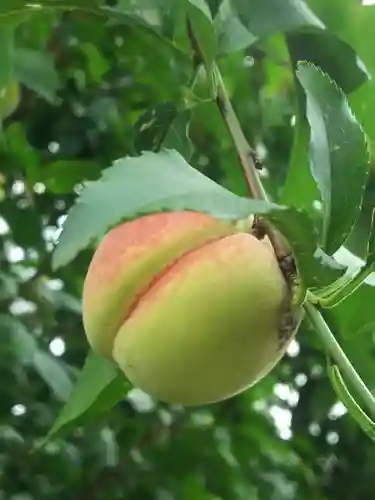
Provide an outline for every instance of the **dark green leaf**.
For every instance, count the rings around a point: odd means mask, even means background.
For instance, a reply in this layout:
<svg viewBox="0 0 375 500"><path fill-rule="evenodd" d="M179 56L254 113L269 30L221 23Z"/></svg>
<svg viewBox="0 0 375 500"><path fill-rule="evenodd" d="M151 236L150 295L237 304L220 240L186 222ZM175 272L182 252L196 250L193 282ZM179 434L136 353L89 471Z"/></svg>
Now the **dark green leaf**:
<svg viewBox="0 0 375 500"><path fill-rule="evenodd" d="M366 263L367 266L373 266L375 263L375 209L373 209L372 214L371 226L371 230L369 235L367 248Z"/></svg>
<svg viewBox="0 0 375 500"><path fill-rule="evenodd" d="M4 90L12 81L14 77L14 29L12 25L8 25L4 23L0 23L0 52L1 56L0 75L0 96L4 91Z"/></svg>
<svg viewBox="0 0 375 500"><path fill-rule="evenodd" d="M103 0L40 0L37 4L33 4L24 0L3 0L0 5L0 17L17 19L21 16L29 14L41 13L52 9L61 10L63 9L71 11L78 10L110 18L131 27L135 27L155 37L161 43L163 43L181 52L174 44L160 34L157 27L148 22L146 9L146 15L142 17L142 11L134 6L132 10L128 8L130 5L124 5L124 8L120 7L113 7L109 5Z"/></svg>
<svg viewBox="0 0 375 500"><path fill-rule="evenodd" d="M288 31L303 27L312 27L324 29L324 25L302 0L286 0L282 2L275 0L232 0L233 10L229 9L224 1L221 8L221 15L225 18L232 17L237 14L238 18L243 25L254 36L258 39L266 37L280 31Z"/></svg>
<svg viewBox="0 0 375 500"><path fill-rule="evenodd" d="M64 365L56 358L52 355L39 349L35 351L33 361L34 367L36 371L53 392L57 399L63 402L67 401L73 387L71 379Z"/></svg>
<svg viewBox="0 0 375 500"><path fill-rule="evenodd" d="M375 283L370 284L365 283L344 301L339 304L332 310L327 310L327 315L334 323L338 332L344 337L351 338L357 335L370 334L374 331L375 325L375 310L373 306L375 294Z"/></svg>
<svg viewBox="0 0 375 500"><path fill-rule="evenodd" d="M329 77L314 66L306 63L299 63L297 72L297 76L307 94L307 115L311 130L310 148L312 173L317 182L321 194L323 205L323 243L328 253L333 253L347 238L359 214L369 167L368 154L365 136L360 126L352 114L345 97L341 91Z"/></svg>
<svg viewBox="0 0 375 500"><path fill-rule="evenodd" d="M56 290L52 288L49 281L45 279L41 278L34 281L34 288L38 299L41 299L54 307L54 308L67 310L81 316L82 312L81 300L68 293L61 290Z"/></svg>
<svg viewBox="0 0 375 500"><path fill-rule="evenodd" d="M282 204L289 205L304 209L310 214L313 212L314 202L320 199L318 188L310 170L308 151L309 139L310 135L308 122L304 115L304 112L300 109L298 112L294 129L293 147L292 151L286 180L281 197L279 201Z"/></svg>
<svg viewBox="0 0 375 500"><path fill-rule="evenodd" d="M58 75L54 67L54 61L48 54L30 49L18 49L15 54L15 73L18 79L25 85L49 101L54 102L56 97L56 93L60 85Z"/></svg>
<svg viewBox="0 0 375 500"><path fill-rule="evenodd" d="M17 281L14 276L4 273L0 271L0 301L10 299L16 297L18 290L18 285Z"/></svg>
<svg viewBox="0 0 375 500"><path fill-rule="evenodd" d="M179 113L173 121L163 141L162 146L163 148L176 150L180 155L189 161L193 152L193 146L190 140L188 135L188 131L190 124L190 111L186 111L182 113Z"/></svg>
<svg viewBox="0 0 375 500"><path fill-rule="evenodd" d="M301 281L301 285L305 288L312 288L324 286L339 278L342 274L344 270L339 264L324 253L318 246L318 234L306 212L291 208L279 211L273 211L267 216L286 237L292 246L296 259Z"/></svg>
<svg viewBox="0 0 375 500"><path fill-rule="evenodd" d="M367 246L368 248L366 259L364 263L357 268L355 272L351 272L349 276L344 276L335 283L320 291L319 295L320 299L319 304L325 308L334 308L358 290L369 276L375 271L375 213L373 210L372 224Z"/></svg>
<svg viewBox="0 0 375 500"><path fill-rule="evenodd" d="M232 10L229 2L224 2L221 4L221 8L215 19L215 26L217 27L219 51L223 54L227 54L238 51L250 46L258 40L257 36L250 31L240 20Z"/></svg>
<svg viewBox="0 0 375 500"><path fill-rule="evenodd" d="M46 437L41 444L42 445L51 437L81 423L99 415L110 409L119 401L123 398L128 387L128 383L122 374L118 370L114 364L104 358L97 356L91 350L86 359L86 361L68 401L63 409Z"/></svg>
<svg viewBox="0 0 375 500"><path fill-rule="evenodd" d="M216 35L209 8L205 1L206 0L188 0L187 11L190 22L194 38L193 47L195 42L198 46L198 50L204 61L207 68L210 68L215 58L218 49Z"/></svg>
<svg viewBox="0 0 375 500"><path fill-rule="evenodd" d="M88 70L91 77L96 83L101 83L102 79L109 70L110 66L108 61L99 50L96 46L90 43L84 43L79 47L86 56L87 60Z"/></svg>
<svg viewBox="0 0 375 500"><path fill-rule="evenodd" d="M348 389L343 379L339 369L336 365L329 365L328 370L329 376L333 387L340 400L344 403L350 414L358 423L369 438L373 441L375 441L375 424L362 409Z"/></svg>
<svg viewBox="0 0 375 500"><path fill-rule="evenodd" d="M324 24L302 0L285 0L281 2L277 0L233 0L232 3L223 2L219 13L215 21L219 35L220 47L221 52L227 53L242 49L252 44L257 40L262 39L279 32L284 32L288 34L289 45L294 61L307 60L319 66L331 76L345 91L350 92L368 80L369 76L364 65L352 48L345 42L326 30Z"/></svg>
<svg viewBox="0 0 375 500"><path fill-rule="evenodd" d="M17 108L19 103L20 95L20 87L18 82L15 80L9 84L4 88L0 92L0 121L3 120L12 114Z"/></svg>
<svg viewBox="0 0 375 500"><path fill-rule="evenodd" d="M37 349L36 343L34 338L24 325L22 322L4 314L0 314L0 324L1 340L0 345L2 356L5 360L9 355L15 357L22 364L31 364L33 361L35 353Z"/></svg>
<svg viewBox="0 0 375 500"><path fill-rule="evenodd" d="M166 102L167 103L160 103L151 109L147 111L139 118L134 127L135 139L135 147L137 152L141 153L144 151L158 151L166 137L173 122L177 116L178 111L174 104Z"/></svg>
<svg viewBox="0 0 375 500"><path fill-rule="evenodd" d="M86 180L90 179L94 179L98 177L100 172L100 166L95 161L89 160L58 160L37 169L33 177L33 182L43 182L50 191L57 194L68 193L72 191L76 185L81 183Z"/></svg>
<svg viewBox="0 0 375 500"><path fill-rule="evenodd" d="M21 208L16 204L15 200L7 199L2 202L1 212L3 216L5 216L11 228L11 232L14 242L22 247L39 247L44 245L40 232L41 230L41 221L36 211L29 207Z"/></svg>
<svg viewBox="0 0 375 500"><path fill-rule="evenodd" d="M375 122L373 118L373 111L375 104L375 84L374 80L375 68L375 63L373 46L367 42L372 37L375 20L375 7L370 5L364 6L365 2L346 0L309 0L309 4L325 23L328 29L336 34L343 40L350 44L360 57L372 77L367 83L360 88L354 93L350 95L350 103L356 115L363 125L371 141L372 149L375 145ZM342 87L347 91L346 87L343 87L342 83L334 74L330 74L333 79ZM346 78L351 79L354 77L349 68L346 72ZM343 58L348 55L343 53L337 54L337 58ZM336 58L330 62L333 69L336 65Z"/></svg>
<svg viewBox="0 0 375 500"><path fill-rule="evenodd" d="M368 80L370 76L363 62L359 59L358 55L352 47L329 31L321 31L317 32L312 32L292 34L288 35L288 44L292 60L296 63L299 61L308 61L318 66L325 72L347 93L354 91Z"/></svg>

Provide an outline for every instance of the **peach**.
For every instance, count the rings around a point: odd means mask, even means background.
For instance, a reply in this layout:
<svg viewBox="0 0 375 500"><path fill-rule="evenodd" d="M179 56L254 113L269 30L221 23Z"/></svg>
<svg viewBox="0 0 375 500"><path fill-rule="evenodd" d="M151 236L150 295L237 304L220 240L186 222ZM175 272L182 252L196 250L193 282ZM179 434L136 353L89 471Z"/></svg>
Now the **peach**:
<svg viewBox="0 0 375 500"><path fill-rule="evenodd" d="M92 260L85 280L83 294L83 320L88 341L95 351L114 360L134 385L164 402L194 405L210 403L225 399L251 386L270 371L284 354L292 335L285 336L282 327L284 315L289 310L290 296L289 290L270 245L224 222L200 213L184 211L148 215L120 225L108 233L99 246Z"/></svg>

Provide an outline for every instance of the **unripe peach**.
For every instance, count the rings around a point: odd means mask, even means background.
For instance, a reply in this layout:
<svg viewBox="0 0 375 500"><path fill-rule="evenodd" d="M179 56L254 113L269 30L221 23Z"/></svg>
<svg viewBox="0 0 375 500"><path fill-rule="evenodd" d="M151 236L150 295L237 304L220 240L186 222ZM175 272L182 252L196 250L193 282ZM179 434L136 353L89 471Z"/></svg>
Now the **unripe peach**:
<svg viewBox="0 0 375 500"><path fill-rule="evenodd" d="M112 358L136 386L165 402L195 405L219 401L237 393L252 385L271 370L285 352L290 336L282 328L284 315L289 307L289 290L270 245L260 241L250 234L239 232L235 227L203 214L192 212L174 212L149 215L121 225L109 232L97 249L86 276L83 297L83 320L89 343L96 352Z"/></svg>

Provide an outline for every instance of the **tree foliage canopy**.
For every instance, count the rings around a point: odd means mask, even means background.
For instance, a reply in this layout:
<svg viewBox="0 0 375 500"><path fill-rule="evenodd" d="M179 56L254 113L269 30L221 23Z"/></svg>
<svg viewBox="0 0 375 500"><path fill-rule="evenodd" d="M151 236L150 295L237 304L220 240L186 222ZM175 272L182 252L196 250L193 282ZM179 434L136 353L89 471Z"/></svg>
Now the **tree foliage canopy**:
<svg viewBox="0 0 375 500"><path fill-rule="evenodd" d="M351 0L117 0L41 0L36 4L18 0L0 1L0 400L0 500L74 499L205 500L298 500L373 499L375 447L338 399L328 379L326 353L310 322L304 321L296 339L276 369L252 389L219 404L190 409L162 404L128 383L111 364L88 351L81 318L82 283L96 243L117 222L157 210L197 209L231 221L253 213L265 215L289 240L296 254L302 288L336 306L325 309L324 317L368 387L374 390L374 280L370 278L344 301L336 287L332 296L329 284L363 263L366 276L372 273L375 259L372 210L375 203L374 162L375 128L375 51L370 42L375 21L375 7ZM244 133L262 163L260 176L271 202L248 199L240 161L217 100L221 77Z"/></svg>

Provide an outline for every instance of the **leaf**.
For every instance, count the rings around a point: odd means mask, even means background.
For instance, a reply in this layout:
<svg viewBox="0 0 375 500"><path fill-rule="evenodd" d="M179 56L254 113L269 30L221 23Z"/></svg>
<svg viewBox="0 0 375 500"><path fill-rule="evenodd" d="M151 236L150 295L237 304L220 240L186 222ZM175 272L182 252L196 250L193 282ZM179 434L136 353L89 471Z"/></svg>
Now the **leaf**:
<svg viewBox="0 0 375 500"><path fill-rule="evenodd" d="M16 244L24 248L27 247L42 248L45 243L41 235L41 230L42 224L38 213L30 207L19 207L14 199L6 198L2 203L2 214L6 219L10 227L13 240Z"/></svg>
<svg viewBox="0 0 375 500"><path fill-rule="evenodd" d="M118 370L116 366L108 360L97 355L90 351L87 357L83 368L67 403L60 413L53 426L47 435L38 446L43 446L48 439L81 423L97 416L112 408L115 404L123 398L126 393L128 383L125 378Z"/></svg>
<svg viewBox="0 0 375 500"><path fill-rule="evenodd" d="M4 273L0 271L0 301L11 299L16 297L18 290L18 285L17 281L14 277L9 274Z"/></svg>
<svg viewBox="0 0 375 500"><path fill-rule="evenodd" d="M365 283L343 302L339 303L334 309L330 309L325 312L334 323L338 332L344 337L351 338L358 335L372 334L375 328L375 311L373 306L375 293L375 286Z"/></svg>
<svg viewBox="0 0 375 500"><path fill-rule="evenodd" d="M365 2L346 0L309 0L309 4L322 19L327 21L328 27L343 40L349 43L360 56L370 75L375 75L375 62L372 44L367 43L373 34L373 28L375 21L375 10L374 6L363 6ZM350 103L356 115L362 124L371 140L372 150L375 145L375 122L373 118L374 114L375 100L375 85L374 78L369 78L368 82L350 96ZM333 75L330 76L341 85L341 82ZM351 77L351 72L347 71L347 77ZM341 54L340 57L344 58L346 54Z"/></svg>
<svg viewBox="0 0 375 500"><path fill-rule="evenodd" d="M52 289L48 280L44 278L39 278L38 280L34 280L34 283L33 283L37 298L42 300L46 302L50 305L57 309L64 309L74 313L78 315L82 315L82 309L81 300L74 296L68 293L61 290Z"/></svg>
<svg viewBox="0 0 375 500"><path fill-rule="evenodd" d="M57 359L47 352L37 349L34 354L33 363L36 371L53 392L57 399L64 402L67 400L72 389L72 381L67 371L62 363Z"/></svg>
<svg viewBox="0 0 375 500"><path fill-rule="evenodd" d="M309 125L302 109L300 109L303 103L299 103L299 108L294 129L293 146L287 176L279 203L300 208L305 210L311 215L313 211L314 201L319 200L320 198L316 183L311 173L310 168L308 155L309 133ZM296 90L299 91L299 85Z"/></svg>
<svg viewBox="0 0 375 500"><path fill-rule="evenodd" d="M217 29L219 50L221 54L229 54L233 52L239 51L254 44L257 40L257 36L250 31L240 20L232 10L230 2L226 1L223 1L219 11L214 21Z"/></svg>
<svg viewBox="0 0 375 500"><path fill-rule="evenodd" d="M19 104L20 96L20 87L18 81L13 81L4 88L0 89L0 121L3 120L12 114L17 108Z"/></svg>
<svg viewBox="0 0 375 500"><path fill-rule="evenodd" d="M56 269L72 260L78 252L89 245L95 238L102 237L108 229L121 221L143 214L166 210L175 211L187 209L208 213L222 219L234 220L247 217L251 213L267 211L272 207L270 204L242 198L228 191L193 168L176 151L164 150L156 154L148 151L139 157L130 157L116 161L114 165L106 170L99 181L88 183L78 201L69 213L53 257L53 265Z"/></svg>
<svg viewBox="0 0 375 500"><path fill-rule="evenodd" d="M187 0L187 12L191 25L194 37L194 41L198 44L199 52L202 56L207 68L209 69L215 59L218 49L216 35L209 8L205 0Z"/></svg>
<svg viewBox="0 0 375 500"><path fill-rule="evenodd" d="M334 308L349 297L361 287L366 280L375 270L375 210L373 210L371 228L370 234L368 240L366 261L354 272L350 272L350 276L344 276L335 283L319 292L318 297L320 298L319 303L323 308Z"/></svg>
<svg viewBox="0 0 375 500"><path fill-rule="evenodd" d="M191 116L190 111L186 111L182 113L179 113L173 121L162 143L162 147L166 149L172 149L176 150L179 154L189 161L193 152L193 145L189 138L188 134L190 123Z"/></svg>
<svg viewBox="0 0 375 500"><path fill-rule="evenodd" d="M318 185L323 204L323 246L330 255L345 242L359 214L369 167L368 154L365 136L360 126L353 116L343 93L328 76L314 66L306 63L298 63L297 76L307 96L307 115L311 130L310 147L310 162L312 173Z"/></svg>
<svg viewBox="0 0 375 500"><path fill-rule="evenodd" d="M285 0L281 2L277 0L232 0L223 2L215 20L220 44L219 48L222 53L228 53L245 48L259 40L280 32L286 33L294 60L307 60L319 66L325 71L344 89L349 92L360 86L369 79L369 75L363 63L352 48L345 42L327 30L322 22L307 5L303 0Z"/></svg>
<svg viewBox="0 0 375 500"><path fill-rule="evenodd" d="M220 11L221 16L225 19L229 17L237 16L242 25L247 28L250 33L258 39L263 38L281 31L287 31L298 28L305 27L314 27L324 29L324 25L302 0L285 0L281 2L278 0L231 0L232 9L228 8L227 2L223 2Z"/></svg>
<svg viewBox="0 0 375 500"><path fill-rule="evenodd" d="M109 17L117 22L133 27L135 27L157 38L159 42L164 43L181 53L178 47L169 40L163 37L154 26L147 21L147 15L142 16L141 9L136 9L136 5L134 11L119 7L112 7L108 5L102 0L75 0L71 1L61 0L40 0L36 3L31 3L25 0L2 0L0 3L0 21L2 17L7 18L7 23L11 15L12 20L28 14L42 13L47 10L55 9L62 10L78 10L98 15Z"/></svg>
<svg viewBox="0 0 375 500"><path fill-rule="evenodd" d="M54 62L52 57L46 53L30 49L18 49L15 53L15 72L17 79L29 88L45 98L49 102L53 103L56 97L56 93L60 86L59 77L54 67Z"/></svg>
<svg viewBox="0 0 375 500"><path fill-rule="evenodd" d="M282 233L287 238L293 249L296 259L301 281L300 285L304 288L312 288L324 286L339 278L343 274L344 270L337 262L325 254L322 249L318 247L318 233L314 227L311 219L305 211L292 208L286 208L283 210L273 210L266 216Z"/></svg>
<svg viewBox="0 0 375 500"><path fill-rule="evenodd" d="M302 285L306 288L325 286L340 277L344 269L325 254L318 246L318 235L308 215L303 211L239 197L223 188L193 168L176 152L163 150L159 153L145 153L137 158L127 158L117 161L114 166L106 170L102 178L96 182L88 183L77 203L69 213L53 258L53 265L58 268L73 259L78 252L90 244L93 239L103 236L110 227L123 220L156 211L189 209L208 213L218 218L230 220L237 220L247 217L253 213L264 213L289 240L297 259Z"/></svg>
<svg viewBox="0 0 375 500"><path fill-rule="evenodd" d="M61 362L50 354L39 349L34 338L24 325L20 321L13 319L9 316L0 314L0 329L2 336L1 349L9 349L11 355L15 355L21 364L33 366L35 370L54 393L57 399L64 401L67 399L72 387L72 383L65 368ZM6 351L1 354L6 357Z"/></svg>
<svg viewBox="0 0 375 500"><path fill-rule="evenodd" d="M373 209L372 213L371 226L371 230L368 239L367 250L366 261L366 265L367 267L372 266L375 264L375 209Z"/></svg>
<svg viewBox="0 0 375 500"><path fill-rule="evenodd" d="M67 310L74 313L78 315L82 315L82 309L81 300L74 296L68 293L61 291L54 291L54 303L55 307Z"/></svg>
<svg viewBox="0 0 375 500"><path fill-rule="evenodd" d="M375 424L362 409L348 389L345 383L338 367L329 363L328 370L329 377L336 394L346 407L351 417L355 419L367 436L373 441L375 441Z"/></svg>
<svg viewBox="0 0 375 500"><path fill-rule="evenodd" d="M88 71L92 79L97 83L101 83L102 79L110 69L110 65L108 61L95 45L91 43L86 42L81 44L79 48L85 55L87 59Z"/></svg>
<svg viewBox="0 0 375 500"><path fill-rule="evenodd" d="M29 180L33 182L43 182L52 193L59 194L69 193L79 184L88 179L94 179L98 177L100 172L100 166L97 162L89 160L78 160L57 160L35 170L31 174Z"/></svg>
<svg viewBox="0 0 375 500"><path fill-rule="evenodd" d="M0 348L2 352L2 356L5 359L10 355L15 357L21 364L31 364L33 360L37 347L36 343L34 338L24 325L19 321L10 317L10 316L4 314L0 314L0 327L1 337Z"/></svg>
<svg viewBox="0 0 375 500"><path fill-rule="evenodd" d="M138 120L134 126L134 130L135 138L134 140L136 152L141 153L144 151L158 151L167 135L170 128L178 113L176 106L172 103L168 102L160 103L145 112Z"/></svg>
<svg viewBox="0 0 375 500"><path fill-rule="evenodd" d="M325 31L317 33L305 33L291 34L287 35L289 50L293 61L297 63L299 61L307 61L319 67L331 77L346 93L350 93L368 81L371 77L367 69L353 48L329 31Z"/></svg>
<svg viewBox="0 0 375 500"><path fill-rule="evenodd" d="M0 95L4 90L12 81L14 77L14 59L13 61L14 53L14 26L3 23L0 23L0 51L1 55L0 76Z"/></svg>

